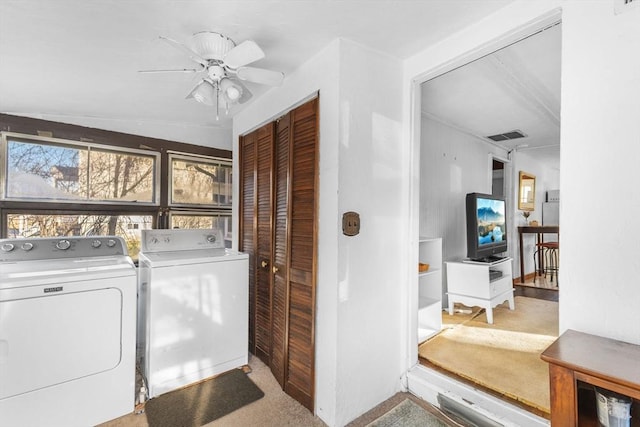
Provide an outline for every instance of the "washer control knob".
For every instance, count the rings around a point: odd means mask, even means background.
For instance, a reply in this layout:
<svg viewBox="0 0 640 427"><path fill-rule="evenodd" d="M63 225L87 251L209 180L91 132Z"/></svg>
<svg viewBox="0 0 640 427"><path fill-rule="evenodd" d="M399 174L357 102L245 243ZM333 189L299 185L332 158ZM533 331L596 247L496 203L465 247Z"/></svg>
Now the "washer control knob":
<svg viewBox="0 0 640 427"><path fill-rule="evenodd" d="M116 240L114 239L109 239L107 242L107 246L110 248L114 247L116 244Z"/></svg>
<svg viewBox="0 0 640 427"><path fill-rule="evenodd" d="M14 245L11 243L4 243L0 248L3 252L10 252L14 249Z"/></svg>
<svg viewBox="0 0 640 427"><path fill-rule="evenodd" d="M206 240L210 243L215 243L216 241L216 236L212 234L208 235L207 234Z"/></svg>
<svg viewBox="0 0 640 427"><path fill-rule="evenodd" d="M99 248L102 244L103 243L99 240L97 239L92 241L91 246L94 248Z"/></svg>
<svg viewBox="0 0 640 427"><path fill-rule="evenodd" d="M25 251L29 251L33 249L34 247L33 243L29 242L26 242L21 245L21 249Z"/></svg>
<svg viewBox="0 0 640 427"><path fill-rule="evenodd" d="M68 250L71 245L71 243L67 240L61 240L56 243L56 248L60 250Z"/></svg>

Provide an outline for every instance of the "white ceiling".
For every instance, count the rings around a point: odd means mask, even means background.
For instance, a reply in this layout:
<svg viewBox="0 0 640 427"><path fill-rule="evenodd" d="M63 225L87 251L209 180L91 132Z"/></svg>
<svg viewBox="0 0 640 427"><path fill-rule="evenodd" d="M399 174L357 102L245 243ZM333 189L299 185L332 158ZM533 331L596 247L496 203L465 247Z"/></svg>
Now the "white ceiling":
<svg viewBox="0 0 640 427"><path fill-rule="evenodd" d="M540 161L548 163L552 167L559 167L560 125L560 105L561 27L559 24L425 83L422 87L422 112L427 116L480 139L490 141L487 136L519 130L527 137L507 141L491 142L508 150L516 149Z"/></svg>
<svg viewBox="0 0 640 427"><path fill-rule="evenodd" d="M137 0L124 2L119 0L0 0L0 112L82 124L99 118L109 130L131 131L132 124L161 125L208 128L212 132L231 128L230 119L223 115L216 121L214 108L184 98L202 75L181 73L141 74L137 70L160 68L190 68L194 65L184 53L159 39L160 35L186 42L192 34L201 31L217 31L239 42L249 39L256 41L266 53L266 57L250 66L277 70L289 74L337 37L346 38L401 59L407 58L502 7L513 0L351 0L347 1L307 0L229 0ZM509 150L515 148L541 160L558 162L560 133L560 29L559 25L423 84L423 113L479 138L518 129L526 134L527 138L497 143ZM259 96L270 88L246 82L254 96Z"/></svg>
<svg viewBox="0 0 640 427"><path fill-rule="evenodd" d="M230 127L230 120L216 120L213 108L184 98L200 78L193 74L139 74L138 70L154 68L178 68L194 66L184 53L159 39L161 35L185 42L195 32L212 31L223 33L239 43L248 39L256 41L266 53L266 58L250 65L290 73L337 37L346 38L402 59L412 55L504 6L513 0L344 0L251 0L190 0L0 0L0 112L82 124L97 118L110 125L112 130L131 129L131 123L166 124L207 127L212 131ZM269 88L249 83L248 87L257 97Z"/></svg>

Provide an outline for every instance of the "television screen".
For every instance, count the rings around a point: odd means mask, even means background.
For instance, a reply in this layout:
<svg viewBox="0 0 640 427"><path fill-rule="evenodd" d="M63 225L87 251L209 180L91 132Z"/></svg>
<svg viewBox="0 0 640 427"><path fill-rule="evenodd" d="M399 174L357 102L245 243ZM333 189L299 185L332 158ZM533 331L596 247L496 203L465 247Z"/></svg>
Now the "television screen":
<svg viewBox="0 0 640 427"><path fill-rule="evenodd" d="M478 197L477 199L476 208L478 244L480 246L497 243L504 241L505 233L505 201L501 200Z"/></svg>
<svg viewBox="0 0 640 427"><path fill-rule="evenodd" d="M472 259L484 262L492 262L491 257L496 258L494 255L507 251L506 203L504 198L487 194L475 193L471 193L466 195L467 256Z"/></svg>

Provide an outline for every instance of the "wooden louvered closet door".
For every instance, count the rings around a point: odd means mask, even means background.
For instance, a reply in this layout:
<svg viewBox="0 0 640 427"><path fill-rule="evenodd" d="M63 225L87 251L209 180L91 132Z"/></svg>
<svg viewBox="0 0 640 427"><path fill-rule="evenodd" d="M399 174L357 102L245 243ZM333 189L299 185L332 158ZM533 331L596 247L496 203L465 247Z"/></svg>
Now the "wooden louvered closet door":
<svg viewBox="0 0 640 427"><path fill-rule="evenodd" d="M240 158L242 182L241 187L241 219L240 250L249 254L249 281L250 285L249 294L250 317L249 322L249 350L267 364L270 364L271 346L271 301L272 293L271 274L272 242L271 230L272 200L272 155L274 124L270 123L243 137L240 143Z"/></svg>
<svg viewBox="0 0 640 427"><path fill-rule="evenodd" d="M274 240L273 281L272 329L273 345L271 367L272 373L283 389L285 388L286 363L287 355L287 337L288 297L289 291L287 281L289 264L288 241L288 219L290 214L289 191L289 171L290 113L276 121L276 138L274 146L274 167L275 187L273 233Z"/></svg>
<svg viewBox="0 0 640 427"><path fill-rule="evenodd" d="M272 244L269 265L271 274L270 339L270 353L263 354L267 346L260 346L258 335L264 328L267 316L258 315L260 304L260 274L256 274L254 288L256 303L250 305L256 312L250 319L255 319L255 338L250 337L250 349L268 365L284 390L313 412L314 398L315 309L317 189L317 116L318 100L315 99L287 113L277 121L273 133L271 170L274 184L268 201L272 206L271 228ZM254 189L244 180L250 180L254 175L242 169L241 174L243 181L241 185L241 203L252 203L247 195ZM242 208L241 241L243 245L249 233L251 209ZM243 147L250 149L252 140L256 138L254 132L242 138L240 152L243 157ZM240 249L260 247L261 232L255 232L252 236L258 240L249 242ZM258 191L253 206L261 206L262 191ZM243 161L241 156L241 168L250 168L252 163ZM259 213L254 212L257 223L261 222ZM260 270L261 260L256 260L256 270ZM254 170L259 170L262 166L254 164Z"/></svg>

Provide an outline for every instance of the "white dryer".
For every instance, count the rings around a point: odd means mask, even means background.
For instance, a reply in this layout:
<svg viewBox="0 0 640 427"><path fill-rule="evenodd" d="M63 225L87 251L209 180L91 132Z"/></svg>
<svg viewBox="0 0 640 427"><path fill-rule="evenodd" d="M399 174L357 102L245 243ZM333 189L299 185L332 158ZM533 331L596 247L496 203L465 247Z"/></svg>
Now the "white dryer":
<svg viewBox="0 0 640 427"><path fill-rule="evenodd" d="M68 237L62 238L14 239L0 240L0 426L91 426L113 419L133 411L135 398L136 269L128 255L124 241L117 237Z"/></svg>
<svg viewBox="0 0 640 427"><path fill-rule="evenodd" d="M248 364L248 255L225 249L221 233L216 230L175 229L171 230L142 230L142 248L139 258L138 340L140 363L147 385L150 398L243 365Z"/></svg>

